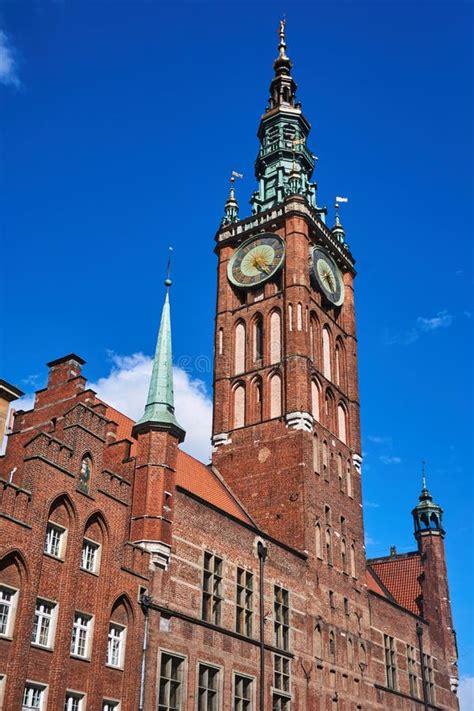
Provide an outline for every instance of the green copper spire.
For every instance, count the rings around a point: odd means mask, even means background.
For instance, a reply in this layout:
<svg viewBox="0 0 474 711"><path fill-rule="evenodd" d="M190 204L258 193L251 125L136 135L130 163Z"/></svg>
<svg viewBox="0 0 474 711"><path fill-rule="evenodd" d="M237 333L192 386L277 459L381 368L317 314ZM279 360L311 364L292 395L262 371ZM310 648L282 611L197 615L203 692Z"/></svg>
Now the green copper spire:
<svg viewBox="0 0 474 711"><path fill-rule="evenodd" d="M169 292L171 281L169 277L169 265L168 274L165 281L166 293L161 319L147 401L143 416L139 419L134 428L134 433L138 433L148 429L160 429L169 430L178 437L180 442L184 440L185 432L177 422L174 412L174 399L172 361L172 349Z"/></svg>
<svg viewBox="0 0 474 711"><path fill-rule="evenodd" d="M259 185L250 202L255 213L268 209L283 201L289 195L302 195L312 207L316 207L316 184L310 182L315 163L315 157L308 148L306 143L310 130L310 125L302 113L301 105L296 99L296 84L291 74L292 64L286 53L285 20L281 20L279 28L279 40L278 55L273 65L275 74L270 86L270 96L266 111L262 117L257 135L260 141L260 149L255 166L255 172Z"/></svg>
<svg viewBox="0 0 474 711"><path fill-rule="evenodd" d="M234 185L236 176L242 178L243 175L234 171L232 171L230 182L229 196L225 204L224 212L224 216L221 221L221 227L238 221L238 217L239 208L237 200L235 196L235 189Z"/></svg>
<svg viewBox="0 0 474 711"><path fill-rule="evenodd" d="M415 536L417 539L421 536L429 534L440 535L444 537L445 533L442 524L443 509L437 504L433 500L427 486L425 470L425 464L423 461L422 466L422 490L419 498L419 502L412 512L415 526Z"/></svg>

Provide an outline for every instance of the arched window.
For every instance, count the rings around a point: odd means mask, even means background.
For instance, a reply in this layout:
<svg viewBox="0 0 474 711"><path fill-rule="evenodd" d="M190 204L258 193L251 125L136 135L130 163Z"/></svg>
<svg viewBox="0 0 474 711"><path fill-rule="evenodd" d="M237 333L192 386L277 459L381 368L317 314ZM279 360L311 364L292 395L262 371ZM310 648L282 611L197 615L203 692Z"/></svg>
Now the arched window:
<svg viewBox="0 0 474 711"><path fill-rule="evenodd" d="M344 538L342 538L341 541L341 555L342 569L344 573L347 573L347 558L346 543Z"/></svg>
<svg viewBox="0 0 474 711"><path fill-rule="evenodd" d="M261 315L257 315L253 323L253 358L254 362L260 362L263 358L263 323Z"/></svg>
<svg viewBox="0 0 474 711"><path fill-rule="evenodd" d="M88 521L85 527L82 546L80 565L81 570L96 574L99 573L101 562L103 555L104 541L106 533L106 526L104 520L99 514L94 514Z"/></svg>
<svg viewBox="0 0 474 711"><path fill-rule="evenodd" d="M319 323L314 313L311 313L310 318L310 352L311 358L314 364L317 365L319 361L318 353L319 349Z"/></svg>
<svg viewBox="0 0 474 711"><path fill-rule="evenodd" d="M331 380L331 354L330 335L328 327L324 326L322 331L323 353L323 373L325 377L329 380Z"/></svg>
<svg viewBox="0 0 474 711"><path fill-rule="evenodd" d="M238 428L244 426L245 422L245 388L243 384L239 384L234 390L234 399L233 422L233 427Z"/></svg>
<svg viewBox="0 0 474 711"><path fill-rule="evenodd" d="M217 350L219 355L223 355L223 328L219 328L218 332L217 345Z"/></svg>
<svg viewBox="0 0 474 711"><path fill-rule="evenodd" d="M316 433L314 433L313 438L313 468L315 473L320 474L320 460L319 441L318 437Z"/></svg>
<svg viewBox="0 0 474 711"><path fill-rule="evenodd" d="M319 559L323 559L322 550L321 531L321 527L319 523L320 522L317 522L315 528L315 535L316 551L316 555Z"/></svg>
<svg viewBox="0 0 474 711"><path fill-rule="evenodd" d="M234 373L237 374L244 372L245 368L245 326L243 322L239 322L236 326L235 330L234 349Z"/></svg>
<svg viewBox="0 0 474 711"><path fill-rule="evenodd" d="M350 554L351 574L353 578L356 578L356 567L355 550L355 546L353 542L351 545Z"/></svg>
<svg viewBox="0 0 474 711"><path fill-rule="evenodd" d="M328 430L334 431L334 397L332 391L328 388L325 395L325 423Z"/></svg>
<svg viewBox="0 0 474 711"><path fill-rule="evenodd" d="M320 389L316 380L312 380L311 385L311 401L312 413L313 417L316 421L320 422Z"/></svg>
<svg viewBox="0 0 474 711"><path fill-rule="evenodd" d="M281 317L279 311L276 310L271 313L270 320L270 364L279 363L281 360Z"/></svg>
<svg viewBox="0 0 474 711"><path fill-rule="evenodd" d="M349 459L347 462L346 476L347 490L347 495L351 498L353 494L352 491L352 471L351 462Z"/></svg>
<svg viewBox="0 0 474 711"><path fill-rule="evenodd" d="M26 582L26 569L24 561L21 555L16 552L11 552L4 557L0 562L0 637L5 637L9 638L13 637L15 622L17 615L17 611L21 608L20 601L21 591Z"/></svg>
<svg viewBox="0 0 474 711"><path fill-rule="evenodd" d="M344 352L344 347L340 338L336 339L335 360L335 381L338 386L343 387L345 382Z"/></svg>
<svg viewBox="0 0 474 711"><path fill-rule="evenodd" d="M110 616L107 651L106 664L112 667L123 669L125 665L126 643L127 634L130 621L129 603L123 599L119 599L114 605Z"/></svg>
<svg viewBox="0 0 474 711"><path fill-rule="evenodd" d="M322 659L322 633L321 626L318 622L314 629L314 656L319 659Z"/></svg>
<svg viewBox="0 0 474 711"><path fill-rule="evenodd" d="M366 668L367 664L367 654L365 644L361 642L360 645L360 663L364 665Z"/></svg>
<svg viewBox="0 0 474 711"><path fill-rule="evenodd" d="M351 638L348 638L347 645L348 666L352 668L354 663L354 654L353 643Z"/></svg>
<svg viewBox="0 0 474 711"><path fill-rule="evenodd" d="M326 441L326 440L323 441L322 450L322 457L323 471L326 472L328 471L328 445Z"/></svg>
<svg viewBox="0 0 474 711"><path fill-rule="evenodd" d="M78 485L77 489L85 493L89 493L90 487L90 482L92 474L92 461L89 455L87 455L82 458L81 462Z"/></svg>
<svg viewBox="0 0 474 711"><path fill-rule="evenodd" d="M258 422L262 420L263 397L263 393L262 382L260 377L256 377L252 382L253 416L253 420Z"/></svg>
<svg viewBox="0 0 474 711"><path fill-rule="evenodd" d="M342 454L338 452L337 459L337 471L340 491L344 491L343 480L343 461Z"/></svg>
<svg viewBox="0 0 474 711"><path fill-rule="evenodd" d="M297 307L297 330L302 330L302 304L298 302Z"/></svg>
<svg viewBox="0 0 474 711"><path fill-rule="evenodd" d="M335 663L336 659L336 649L335 636L333 631L331 630L329 634L329 658L331 663Z"/></svg>
<svg viewBox="0 0 474 711"><path fill-rule="evenodd" d="M293 329L293 307L291 303L289 304L288 305L288 325L289 331L292 331Z"/></svg>
<svg viewBox="0 0 474 711"><path fill-rule="evenodd" d="M345 408L343 404L339 403L337 408L338 430L338 434L339 438L343 443L347 443L347 417Z"/></svg>
<svg viewBox="0 0 474 711"><path fill-rule="evenodd" d="M276 373L270 377L270 418L280 417L282 413L282 407L281 378L279 374Z"/></svg>
<svg viewBox="0 0 474 711"><path fill-rule="evenodd" d="M325 539L326 551L326 555L327 563L331 565L333 564L332 545L332 533L330 527L327 527L326 532Z"/></svg>

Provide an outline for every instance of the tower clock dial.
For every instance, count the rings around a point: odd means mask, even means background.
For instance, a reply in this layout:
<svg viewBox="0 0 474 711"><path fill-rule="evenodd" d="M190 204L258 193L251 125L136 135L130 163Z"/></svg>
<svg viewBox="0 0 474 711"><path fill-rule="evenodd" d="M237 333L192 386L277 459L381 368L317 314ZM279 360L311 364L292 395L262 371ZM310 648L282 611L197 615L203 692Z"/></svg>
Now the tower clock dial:
<svg viewBox="0 0 474 711"><path fill-rule="evenodd" d="M334 261L325 250L320 247L314 247L312 252L311 265L312 276L318 284L326 299L336 306L340 306L344 300L344 285L341 273Z"/></svg>
<svg viewBox="0 0 474 711"><path fill-rule="evenodd" d="M251 288L268 280L279 270L283 263L285 254L285 243L278 235L271 233L263 233L246 241L235 252L228 265L228 277L231 283L242 288Z"/></svg>

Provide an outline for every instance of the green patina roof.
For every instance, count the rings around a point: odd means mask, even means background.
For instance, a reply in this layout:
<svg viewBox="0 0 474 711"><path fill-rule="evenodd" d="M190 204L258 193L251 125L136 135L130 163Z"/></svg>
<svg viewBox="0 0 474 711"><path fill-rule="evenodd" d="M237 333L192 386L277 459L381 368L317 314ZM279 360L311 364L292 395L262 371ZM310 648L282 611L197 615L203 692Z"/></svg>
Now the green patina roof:
<svg viewBox="0 0 474 711"><path fill-rule="evenodd" d="M167 287L166 295L162 313L147 400L144 413L135 426L141 429L145 425L154 425L177 430L181 441L184 439L184 431L177 421L174 412L174 396L173 383L171 326L169 294L169 288L171 282L168 278L165 283Z"/></svg>

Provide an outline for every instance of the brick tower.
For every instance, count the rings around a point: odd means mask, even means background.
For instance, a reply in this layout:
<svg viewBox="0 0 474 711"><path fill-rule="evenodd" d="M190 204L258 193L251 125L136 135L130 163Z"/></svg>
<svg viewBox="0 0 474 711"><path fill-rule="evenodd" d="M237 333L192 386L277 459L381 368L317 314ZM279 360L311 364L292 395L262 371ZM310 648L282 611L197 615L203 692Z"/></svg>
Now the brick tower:
<svg viewBox="0 0 474 711"><path fill-rule="evenodd" d="M218 263L218 285L215 336L213 463L261 527L293 547L320 556L322 549L330 548L336 515L347 567L363 564L362 521L360 503L360 443L355 320L353 287L354 261L345 239L345 233L338 215L331 230L326 224L326 209L317 206L316 184L311 182L315 158L306 145L310 127L295 96L296 86L291 74L292 64L286 53L285 28L281 22L279 51L270 88L270 99L259 126L260 149L256 162L257 192L252 196L253 216L240 220L233 185L225 209L225 214L216 236Z"/></svg>

